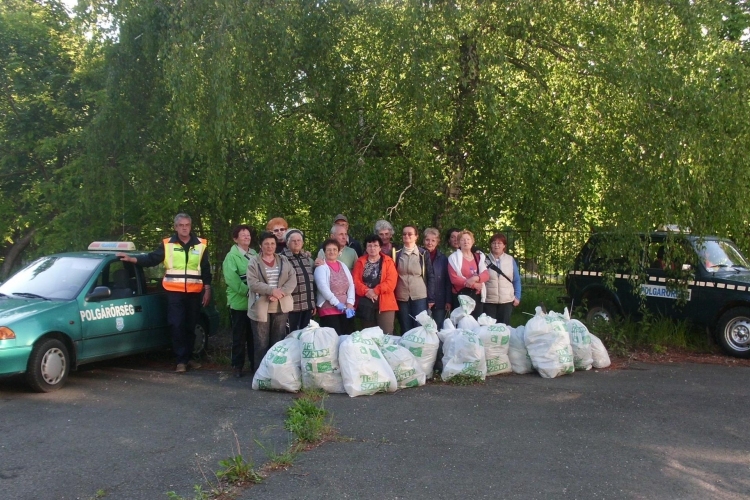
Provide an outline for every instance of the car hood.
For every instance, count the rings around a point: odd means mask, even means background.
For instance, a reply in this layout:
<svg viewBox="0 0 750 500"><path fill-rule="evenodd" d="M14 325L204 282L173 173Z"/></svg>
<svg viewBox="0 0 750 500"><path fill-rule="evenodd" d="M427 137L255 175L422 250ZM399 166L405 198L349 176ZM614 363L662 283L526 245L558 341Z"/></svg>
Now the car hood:
<svg viewBox="0 0 750 500"><path fill-rule="evenodd" d="M73 301L66 301L22 298L7 297L9 298L0 298L0 326L9 326L30 316L64 307Z"/></svg>
<svg viewBox="0 0 750 500"><path fill-rule="evenodd" d="M738 283L745 284L750 283L750 271L742 271L738 273L735 271L721 271L723 272L718 272L713 275L715 280L718 282L731 283Z"/></svg>

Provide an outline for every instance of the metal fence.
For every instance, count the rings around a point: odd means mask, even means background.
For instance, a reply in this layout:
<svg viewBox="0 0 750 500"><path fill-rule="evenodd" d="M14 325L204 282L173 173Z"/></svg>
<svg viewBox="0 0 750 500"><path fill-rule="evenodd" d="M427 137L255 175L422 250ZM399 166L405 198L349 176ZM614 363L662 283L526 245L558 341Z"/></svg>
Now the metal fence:
<svg viewBox="0 0 750 500"><path fill-rule="evenodd" d="M576 256L590 235L589 231L542 231L520 230L507 230L503 232L508 237L508 248L507 252L517 260L523 284L563 284L565 276L572 266Z"/></svg>

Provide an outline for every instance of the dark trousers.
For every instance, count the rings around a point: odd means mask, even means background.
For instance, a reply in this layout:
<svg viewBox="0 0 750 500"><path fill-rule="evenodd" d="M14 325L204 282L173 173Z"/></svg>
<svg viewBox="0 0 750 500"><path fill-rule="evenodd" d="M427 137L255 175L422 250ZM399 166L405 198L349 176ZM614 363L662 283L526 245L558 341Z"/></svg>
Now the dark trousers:
<svg viewBox="0 0 750 500"><path fill-rule="evenodd" d="M384 312L379 312L376 317L376 321L369 321L361 320L361 325L362 329L377 326L381 328L385 334L393 334L395 315L396 311L388 311Z"/></svg>
<svg viewBox="0 0 750 500"><path fill-rule="evenodd" d="M510 320L513 309L513 303L511 302L501 304L487 303L484 304L484 312L489 316L495 319L500 323L510 326Z"/></svg>
<svg viewBox="0 0 750 500"><path fill-rule="evenodd" d="M338 335L347 335L351 334L353 326L353 319L347 319L345 314L336 314L332 315L328 315L320 317L320 326L334 329Z"/></svg>
<svg viewBox="0 0 750 500"><path fill-rule="evenodd" d="M254 348L254 368L257 370L268 351L274 344L284 339L286 335L286 326L288 317L288 313L269 313L266 322L260 322L251 320Z"/></svg>
<svg viewBox="0 0 750 500"><path fill-rule="evenodd" d="M402 335L409 330L420 326L414 318L423 311L427 310L428 303L426 298L422 299L410 299L407 301L397 301L399 309L398 312L398 318Z"/></svg>
<svg viewBox="0 0 750 500"><path fill-rule="evenodd" d="M190 360L192 356L195 339L195 330L201 305L202 297L201 293L167 292L168 302L168 323L170 327L172 338L173 350L176 356L176 362L179 364L187 364Z"/></svg>
<svg viewBox="0 0 750 500"><path fill-rule="evenodd" d="M246 310L235 310L230 308L230 315L232 330L232 339L231 362L232 367L242 369L247 358L249 361L250 369L251 373L254 369L253 365L254 361L254 348L251 322L248 316Z"/></svg>
<svg viewBox="0 0 750 500"><path fill-rule="evenodd" d="M295 331L300 330L308 326L310 321L312 317L312 310L306 310L293 312L288 313L288 319L289 333Z"/></svg>

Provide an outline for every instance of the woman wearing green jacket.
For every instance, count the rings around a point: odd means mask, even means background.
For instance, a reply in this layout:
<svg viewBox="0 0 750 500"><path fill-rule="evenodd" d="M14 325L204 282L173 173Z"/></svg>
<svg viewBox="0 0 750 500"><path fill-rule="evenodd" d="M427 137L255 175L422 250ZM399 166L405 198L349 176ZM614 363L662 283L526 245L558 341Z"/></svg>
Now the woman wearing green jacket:
<svg viewBox="0 0 750 500"><path fill-rule="evenodd" d="M226 256L222 266L224 278L227 288L227 302L230 308L230 313L232 329L232 339L231 362L234 376L238 378L242 376L242 372L246 357L249 359L250 372L254 372L253 359L253 338L250 319L247 315L248 303L248 286L246 280L246 276L248 261L258 253L250 248L251 238L251 228L246 225L239 225L233 229L232 236L235 243Z"/></svg>

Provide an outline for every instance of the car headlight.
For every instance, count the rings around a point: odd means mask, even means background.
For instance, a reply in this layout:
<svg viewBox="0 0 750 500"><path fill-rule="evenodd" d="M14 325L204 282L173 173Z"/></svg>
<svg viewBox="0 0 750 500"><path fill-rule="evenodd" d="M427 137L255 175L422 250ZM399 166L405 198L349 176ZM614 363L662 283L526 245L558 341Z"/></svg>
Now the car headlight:
<svg viewBox="0 0 750 500"><path fill-rule="evenodd" d="M14 331L7 327L0 327L0 340L6 340L15 339L16 337Z"/></svg>

